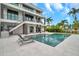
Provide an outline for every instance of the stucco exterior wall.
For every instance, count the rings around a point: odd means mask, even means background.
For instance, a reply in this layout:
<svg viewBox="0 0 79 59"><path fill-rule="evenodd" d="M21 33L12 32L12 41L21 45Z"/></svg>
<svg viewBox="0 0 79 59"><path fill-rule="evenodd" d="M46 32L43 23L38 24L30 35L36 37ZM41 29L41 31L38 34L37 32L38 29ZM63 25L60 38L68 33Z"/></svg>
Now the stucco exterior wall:
<svg viewBox="0 0 79 59"><path fill-rule="evenodd" d="M44 32L44 26L41 26L41 32Z"/></svg>

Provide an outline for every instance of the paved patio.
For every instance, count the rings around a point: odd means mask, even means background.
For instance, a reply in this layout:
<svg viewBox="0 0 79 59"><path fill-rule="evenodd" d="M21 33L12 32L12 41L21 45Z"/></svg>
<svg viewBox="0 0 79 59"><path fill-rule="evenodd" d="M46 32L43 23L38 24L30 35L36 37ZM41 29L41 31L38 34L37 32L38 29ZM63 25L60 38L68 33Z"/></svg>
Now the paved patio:
<svg viewBox="0 0 79 59"><path fill-rule="evenodd" d="M64 56L62 55L67 56L68 55L69 56L73 56L71 55L78 56L79 56L79 35L76 35L74 34L70 36L61 43L55 47L52 47L50 46L36 41L32 43L21 46L17 43L17 41L19 37L17 35L11 36L7 38L0 38L0 55L3 56Z"/></svg>

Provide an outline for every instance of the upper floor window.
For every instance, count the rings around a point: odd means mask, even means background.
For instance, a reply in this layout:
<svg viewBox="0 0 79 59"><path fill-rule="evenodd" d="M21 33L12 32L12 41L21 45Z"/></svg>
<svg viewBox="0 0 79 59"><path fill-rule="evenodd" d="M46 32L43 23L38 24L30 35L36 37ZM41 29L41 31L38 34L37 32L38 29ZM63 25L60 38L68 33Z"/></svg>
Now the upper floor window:
<svg viewBox="0 0 79 59"><path fill-rule="evenodd" d="M18 20L18 12L10 10L7 10L7 19L16 20Z"/></svg>
<svg viewBox="0 0 79 59"><path fill-rule="evenodd" d="M23 20L32 21L33 21L33 16L25 14L25 19Z"/></svg>

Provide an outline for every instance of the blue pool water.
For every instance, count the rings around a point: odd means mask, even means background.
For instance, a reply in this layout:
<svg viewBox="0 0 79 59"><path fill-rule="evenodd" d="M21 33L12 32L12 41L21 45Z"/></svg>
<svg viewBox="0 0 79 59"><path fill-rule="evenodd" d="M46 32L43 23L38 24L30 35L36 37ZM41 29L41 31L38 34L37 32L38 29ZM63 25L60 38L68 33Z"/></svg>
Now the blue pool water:
<svg viewBox="0 0 79 59"><path fill-rule="evenodd" d="M35 35L31 38L37 41L41 42L54 47L60 43L66 38L70 35L68 34L38 34L40 35Z"/></svg>

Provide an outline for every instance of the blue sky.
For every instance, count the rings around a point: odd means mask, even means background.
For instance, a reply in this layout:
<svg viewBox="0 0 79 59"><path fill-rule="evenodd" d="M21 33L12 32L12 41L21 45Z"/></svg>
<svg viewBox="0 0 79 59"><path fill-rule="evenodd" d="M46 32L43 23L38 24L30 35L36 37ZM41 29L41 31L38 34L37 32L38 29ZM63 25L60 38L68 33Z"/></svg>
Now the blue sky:
<svg viewBox="0 0 79 59"><path fill-rule="evenodd" d="M43 10L43 14L42 15L46 17L52 17L53 21L52 20L51 24L55 24L54 25L61 21L62 20L66 19L67 21L68 19L69 24L72 24L73 23L73 19L72 16L67 15L67 13L72 9L70 8L76 7L74 8L79 8L79 4L77 3L35 3L36 6L42 10ZM79 17L78 17L78 21L79 19ZM76 16L79 16L78 15Z"/></svg>

